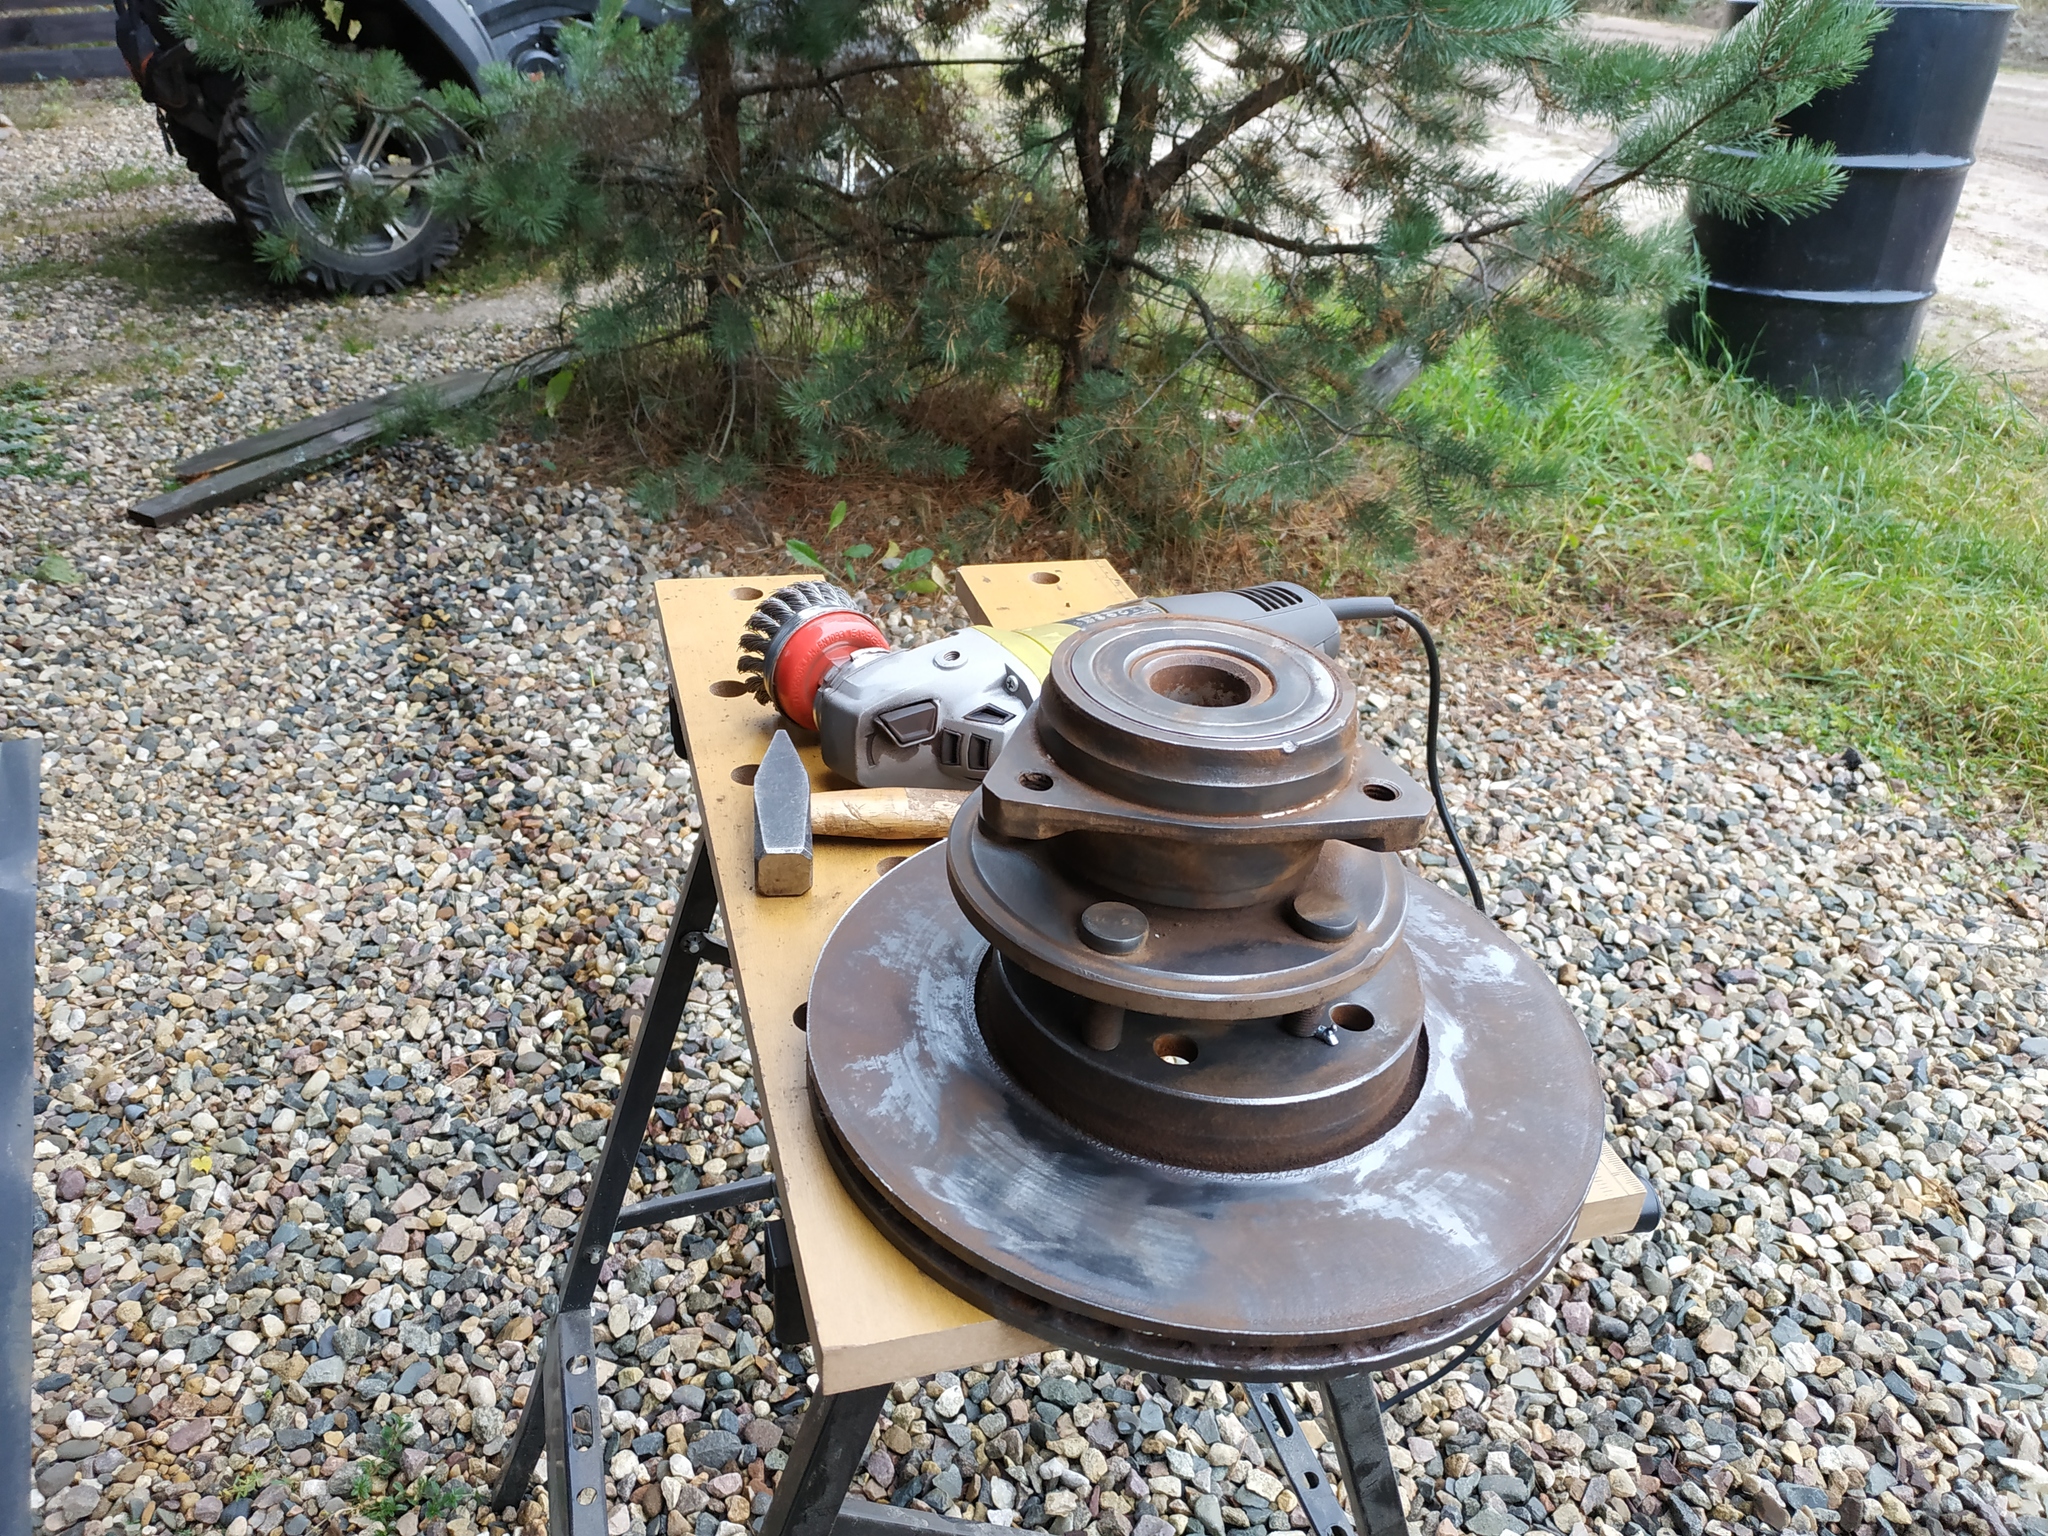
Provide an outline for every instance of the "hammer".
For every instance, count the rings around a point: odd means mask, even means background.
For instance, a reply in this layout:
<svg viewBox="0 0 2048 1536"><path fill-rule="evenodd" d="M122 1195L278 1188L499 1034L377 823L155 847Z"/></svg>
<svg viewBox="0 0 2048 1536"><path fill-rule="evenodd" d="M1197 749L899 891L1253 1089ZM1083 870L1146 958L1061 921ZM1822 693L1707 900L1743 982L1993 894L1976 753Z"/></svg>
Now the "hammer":
<svg viewBox="0 0 2048 1536"><path fill-rule="evenodd" d="M755 893L762 896L804 895L812 886L813 835L874 840L934 840L945 836L967 792L899 787L812 792L809 774L787 731L778 730L756 771L752 784L755 810Z"/></svg>

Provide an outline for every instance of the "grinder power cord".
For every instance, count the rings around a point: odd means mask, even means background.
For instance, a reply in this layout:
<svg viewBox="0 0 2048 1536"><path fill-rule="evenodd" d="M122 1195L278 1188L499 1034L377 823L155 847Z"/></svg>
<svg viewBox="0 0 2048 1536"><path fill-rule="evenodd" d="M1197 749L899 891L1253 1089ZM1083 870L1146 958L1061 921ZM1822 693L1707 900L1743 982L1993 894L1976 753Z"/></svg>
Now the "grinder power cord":
<svg viewBox="0 0 2048 1536"><path fill-rule="evenodd" d="M1443 792L1438 749L1442 687L1437 647L1423 619L1386 596L1326 600L1294 582L1274 582L1232 591L1150 599L1019 631L979 626L900 652L848 592L826 581L804 581L783 587L761 601L743 633L738 667L758 699L775 707L799 728L817 731L824 762L835 774L857 785L960 789L981 782L1044 684L1055 648L1076 632L1129 618L1165 614L1235 619L1280 633L1336 657L1341 621L1395 621L1413 630L1424 650L1430 679L1425 756L1428 786L1474 905L1484 910L1481 886Z"/></svg>

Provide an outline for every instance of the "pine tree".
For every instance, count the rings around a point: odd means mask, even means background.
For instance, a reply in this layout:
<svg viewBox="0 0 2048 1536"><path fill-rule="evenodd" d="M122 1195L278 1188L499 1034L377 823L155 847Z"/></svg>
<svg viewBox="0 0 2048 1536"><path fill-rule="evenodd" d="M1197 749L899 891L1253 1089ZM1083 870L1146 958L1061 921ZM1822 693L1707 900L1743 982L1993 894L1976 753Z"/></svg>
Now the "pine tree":
<svg viewBox="0 0 2048 1536"><path fill-rule="evenodd" d="M592 24L567 26L559 78L497 78L481 104L449 107L392 78L346 83L457 117L483 148L441 192L496 237L554 256L583 307L578 342L591 359L679 359L695 441L683 481L706 495L763 455L792 456L823 473L856 462L921 473L958 471L971 441L1003 434L1032 443L1012 467L1081 534L1133 544L1200 533L1354 483L1362 455L1404 447L1425 507L1457 479L1485 487L1502 473L1483 445L1398 392L1411 377L1478 332L1505 384L1531 393L1645 334L1696 275L1682 226L1629 227L1617 205L1629 189L1678 194L1737 217L1795 216L1827 201L1839 181L1824 148L1784 137L1775 121L1859 69L1881 17L1866 0L1765 0L1744 23L1696 54L1594 40L1578 29L1572 0L1014 0L999 9L976 0L693 0L689 23L644 33L610 0ZM1488 110L1523 91L1548 115L1604 125L1615 137L1601 162L1565 186L1529 182L1485 163ZM247 0L185 0L186 25L218 54L270 36ZM270 38L264 58L282 93L337 87L319 49ZM1360 517L1387 517L1382 501L1353 492Z"/></svg>

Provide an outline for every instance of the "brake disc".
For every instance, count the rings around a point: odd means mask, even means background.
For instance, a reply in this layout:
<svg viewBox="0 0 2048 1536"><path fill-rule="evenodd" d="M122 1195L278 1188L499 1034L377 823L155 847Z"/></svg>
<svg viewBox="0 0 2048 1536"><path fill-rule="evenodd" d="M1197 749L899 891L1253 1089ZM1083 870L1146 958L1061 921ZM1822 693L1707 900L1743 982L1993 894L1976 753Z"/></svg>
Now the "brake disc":
<svg viewBox="0 0 2048 1536"><path fill-rule="evenodd" d="M862 1208L923 1270L1028 1331L1122 1360L1244 1377L1391 1365L1433 1352L1503 1313L1532 1288L1566 1246L1599 1155L1605 1106L1589 1048L1562 997L1537 965L1479 914L1410 873L1395 854L1420 838L1429 797L1359 732L1350 680L1316 650L1229 620L1148 617L1092 628L1063 643L1042 696L942 844L888 872L848 910L821 954L807 1010L812 1086L835 1167Z"/></svg>

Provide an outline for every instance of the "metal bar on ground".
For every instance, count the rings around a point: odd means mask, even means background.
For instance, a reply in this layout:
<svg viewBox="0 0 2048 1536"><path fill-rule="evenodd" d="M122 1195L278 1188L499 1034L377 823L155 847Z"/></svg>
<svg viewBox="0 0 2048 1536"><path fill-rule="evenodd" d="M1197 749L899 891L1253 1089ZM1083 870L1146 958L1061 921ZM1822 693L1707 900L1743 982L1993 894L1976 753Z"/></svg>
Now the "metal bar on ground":
<svg viewBox="0 0 2048 1536"><path fill-rule="evenodd" d="M1369 1371L1325 1378L1318 1385L1335 1432L1335 1444L1350 1496L1350 1505L1358 1536L1407 1536L1408 1528L1397 1473L1392 1468L1373 1375Z"/></svg>
<svg viewBox="0 0 2048 1536"><path fill-rule="evenodd" d="M40 740L32 736L0 741L0 1529L25 1531L30 1528L31 1392L33 1373L31 1294L31 1236L38 1212L32 1188L36 883L40 809Z"/></svg>
<svg viewBox="0 0 2048 1536"><path fill-rule="evenodd" d="M546 1416L561 1431L552 1437L548 1452L549 1536L607 1536L602 1425L596 1382L594 1333L588 1308L559 1313L551 1327L549 1344L543 1358Z"/></svg>
<svg viewBox="0 0 2048 1536"><path fill-rule="evenodd" d="M1243 1383L1255 1414L1277 1454L1316 1536L1354 1536L1352 1516L1344 1509L1314 1447L1309 1443L1284 1383Z"/></svg>
<svg viewBox="0 0 2048 1536"><path fill-rule="evenodd" d="M886 1383L839 1394L814 1396L801 1416L789 1459L776 1484L772 1502L761 1526L761 1536L830 1536L848 1501L847 1492L890 1389Z"/></svg>
<svg viewBox="0 0 2048 1536"><path fill-rule="evenodd" d="M646 1228L727 1209L735 1206L776 1198L774 1175L759 1176L686 1192L660 1196L622 1209L616 1218L614 1232Z"/></svg>
<svg viewBox="0 0 2048 1536"><path fill-rule="evenodd" d="M585 1208L557 1295L556 1313L543 1359L568 1321L580 1313L588 1340L588 1311L605 1257L618 1226L623 1204L698 966L714 954L723 962L726 949L706 935L716 911L716 892L707 849L699 839L608 1125L596 1172L586 1181ZM555 1411L552 1391L530 1392L490 1503L499 1510L509 1510L524 1499L536 1464L544 1449L549 1459L551 1490L557 1462L566 1455L571 1425ZM605 1519L602 1475L595 1482L596 1531L602 1536Z"/></svg>

